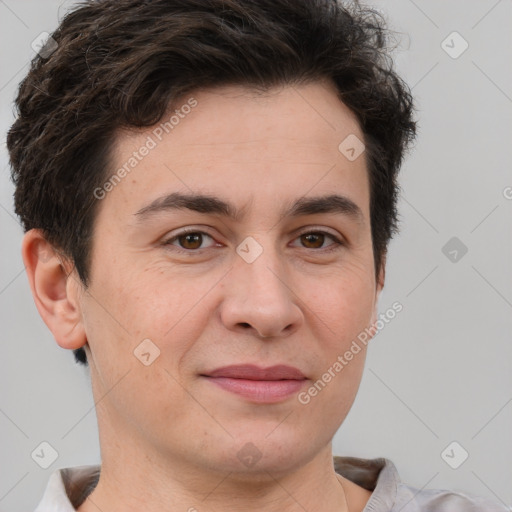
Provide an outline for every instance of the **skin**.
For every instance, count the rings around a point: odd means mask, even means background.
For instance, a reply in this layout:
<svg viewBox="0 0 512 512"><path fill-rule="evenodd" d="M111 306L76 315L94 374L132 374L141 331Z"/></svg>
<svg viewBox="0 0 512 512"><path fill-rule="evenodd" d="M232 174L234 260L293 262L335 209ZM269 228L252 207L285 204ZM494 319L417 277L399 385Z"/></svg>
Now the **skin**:
<svg viewBox="0 0 512 512"><path fill-rule="evenodd" d="M241 87L223 87L195 92L197 106L100 202L93 243L90 287L84 291L70 262L58 256L36 229L25 234L22 252L36 306L61 348L86 347L98 420L103 470L97 487L78 510L82 512L147 510L250 511L361 511L372 494L334 472L331 440L350 410L360 385L366 353L366 347L306 406L295 395L276 404L257 404L217 387L199 374L230 364L253 363L263 367L282 363L297 367L308 377L305 390L321 377L350 346L359 333L376 321L378 295L384 284L384 263L376 280L371 241L368 174L364 156L350 162L337 148L350 133L365 140L354 115L338 98L332 84L319 82L273 89L270 94L257 95ZM176 191L209 193L231 202L247 214L241 221L185 210L162 212L141 222L134 214L160 195ZM360 223L345 215L323 213L279 220L279 213L284 204L305 196L335 193L349 197L364 213ZM144 143L153 128L119 133L112 154L113 173ZM235 248L251 235L264 250L252 264L239 257ZM132 353L148 337L161 352L151 365L145 366ZM249 468L236 455L249 442L261 452L261 458ZM329 236L313 242L300 236L304 232L327 231L346 243L327 253L334 242ZM162 245L187 226L204 233L202 240L175 239L172 245Z"/></svg>

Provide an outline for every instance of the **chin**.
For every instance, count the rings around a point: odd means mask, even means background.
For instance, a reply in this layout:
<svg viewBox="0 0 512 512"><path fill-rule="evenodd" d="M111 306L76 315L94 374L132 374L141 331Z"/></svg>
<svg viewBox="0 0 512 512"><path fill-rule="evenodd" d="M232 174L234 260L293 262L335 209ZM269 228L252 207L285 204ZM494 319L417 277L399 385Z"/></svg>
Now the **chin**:
<svg viewBox="0 0 512 512"><path fill-rule="evenodd" d="M298 465L307 463L316 454L314 445L305 439L297 439L298 435L292 436L286 428L280 435L271 430L256 430L252 436L250 432L229 441L224 451L216 456L212 454L212 460L217 459L216 461L207 463L215 472L221 468L224 471L239 475L241 480L244 480L244 475L249 476L253 479L259 475L259 479L263 482L269 480L270 475L274 476L283 475L289 472L296 470ZM301 446L307 446L310 450L297 449Z"/></svg>

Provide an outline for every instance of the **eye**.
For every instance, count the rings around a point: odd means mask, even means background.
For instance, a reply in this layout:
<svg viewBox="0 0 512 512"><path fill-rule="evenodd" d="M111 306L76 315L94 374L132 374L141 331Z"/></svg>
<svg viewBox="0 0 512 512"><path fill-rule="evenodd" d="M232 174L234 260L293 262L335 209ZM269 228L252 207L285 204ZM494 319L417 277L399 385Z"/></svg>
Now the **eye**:
<svg viewBox="0 0 512 512"><path fill-rule="evenodd" d="M189 229L181 232L177 234L171 238L163 242L163 245L167 246L170 245L175 245L174 242L178 241L178 250L189 252L198 251L201 247L204 237L214 240L211 236L204 232L196 229Z"/></svg>
<svg viewBox="0 0 512 512"><path fill-rule="evenodd" d="M324 252L328 252L339 249L345 245L341 240L332 234L324 231L309 231L301 233L298 237L302 243L308 244L312 244L314 247L306 247L306 249L319 249ZM322 248L323 243L325 242L326 238L330 238L334 242L326 247Z"/></svg>

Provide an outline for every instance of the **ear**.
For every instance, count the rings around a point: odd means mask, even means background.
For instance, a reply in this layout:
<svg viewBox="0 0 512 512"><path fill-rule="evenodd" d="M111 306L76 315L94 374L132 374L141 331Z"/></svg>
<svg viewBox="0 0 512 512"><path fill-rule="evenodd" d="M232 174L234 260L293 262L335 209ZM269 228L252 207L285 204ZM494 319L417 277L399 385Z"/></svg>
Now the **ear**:
<svg viewBox="0 0 512 512"><path fill-rule="evenodd" d="M49 244L40 229L32 229L25 234L22 243L22 256L35 304L41 317L52 333L59 346L68 349L75 349L85 346L87 340L83 326L79 300L82 284L73 269L73 265Z"/></svg>
<svg viewBox="0 0 512 512"><path fill-rule="evenodd" d="M385 280L385 275L386 261L387 253L384 253L381 260L381 265L380 267L376 285L376 291L374 307L372 314L371 325L374 325L377 321L377 315L378 303L380 295L384 286Z"/></svg>

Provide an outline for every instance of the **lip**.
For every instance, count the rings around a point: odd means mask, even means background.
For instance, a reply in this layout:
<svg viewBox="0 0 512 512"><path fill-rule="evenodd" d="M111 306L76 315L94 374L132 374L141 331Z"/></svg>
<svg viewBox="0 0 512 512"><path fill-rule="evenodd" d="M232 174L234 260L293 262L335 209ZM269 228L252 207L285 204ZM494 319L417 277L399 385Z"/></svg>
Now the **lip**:
<svg viewBox="0 0 512 512"><path fill-rule="evenodd" d="M233 365L219 368L210 372L206 375L210 377L223 377L253 380L257 380L274 381L286 379L289 380L302 380L306 378L301 371L294 367L280 364L265 368L263 368L250 364L245 364L241 365Z"/></svg>
<svg viewBox="0 0 512 512"><path fill-rule="evenodd" d="M279 365L263 368L253 365L233 365L219 368L201 376L227 391L241 396L250 401L258 403L274 403L282 401L297 393L303 386L307 379L301 371L296 368L286 365Z"/></svg>

